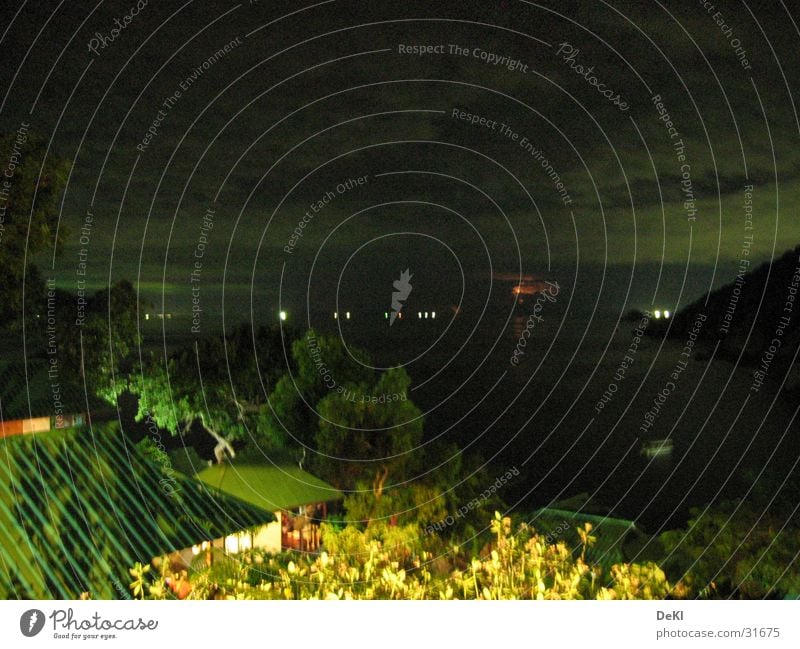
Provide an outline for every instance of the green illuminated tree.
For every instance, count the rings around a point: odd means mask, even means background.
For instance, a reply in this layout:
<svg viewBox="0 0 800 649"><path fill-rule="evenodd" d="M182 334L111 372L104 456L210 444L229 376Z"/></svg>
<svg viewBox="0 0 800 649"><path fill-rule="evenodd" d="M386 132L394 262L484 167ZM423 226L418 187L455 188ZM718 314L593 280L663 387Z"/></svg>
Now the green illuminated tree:
<svg viewBox="0 0 800 649"><path fill-rule="evenodd" d="M211 336L198 340L194 346L181 349L164 358L153 358L131 376L130 388L139 398L137 420L143 420L149 417L161 427L177 435L187 435L196 423L216 440L215 457L219 462L227 455L233 457L235 452L232 442L239 440L251 440L275 449L283 444L283 439L261 432L261 412L266 400L266 392L281 373L279 358L282 354L280 330L261 328L254 337L250 328L242 326L229 337Z"/></svg>

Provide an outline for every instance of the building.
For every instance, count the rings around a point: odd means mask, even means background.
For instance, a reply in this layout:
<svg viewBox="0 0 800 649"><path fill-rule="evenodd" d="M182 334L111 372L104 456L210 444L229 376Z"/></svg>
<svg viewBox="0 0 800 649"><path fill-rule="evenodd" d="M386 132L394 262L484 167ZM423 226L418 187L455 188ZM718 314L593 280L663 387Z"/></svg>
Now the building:
<svg viewBox="0 0 800 649"><path fill-rule="evenodd" d="M588 494L582 493L571 498L554 503L533 513L530 524L551 543L562 541L577 554L581 551L580 540L575 530L588 522L592 525L591 535L596 537L595 544L586 552L589 559L607 567L617 563L627 562L638 556L638 551L645 545L648 538L646 534L639 529L633 521L617 517L614 513L601 505L593 503Z"/></svg>
<svg viewBox="0 0 800 649"><path fill-rule="evenodd" d="M19 365L0 367L0 598L73 599L86 593L95 598L129 598L129 570L135 563L148 564L156 557L169 556L174 568L190 568L212 562L216 556L258 548L277 553L283 549L314 550L319 546L319 520L327 515L327 503L341 500L343 494L297 467L213 466L203 472L205 479L196 480L180 470L167 454L155 459L145 455L123 433L102 404L75 389L63 387L47 373L47 364L34 360L23 370ZM89 410L91 417L78 412L81 404ZM226 490L218 490L213 483L219 482Z"/></svg>
<svg viewBox="0 0 800 649"><path fill-rule="evenodd" d="M15 435L0 439L0 599L75 599L85 594L102 599L130 598L128 570L136 563L149 564L153 558L200 545L204 540L220 538L269 525L276 520L271 512L216 490L204 483L147 459L113 424Z"/></svg>
<svg viewBox="0 0 800 649"><path fill-rule="evenodd" d="M276 522L253 531L248 531L215 541L220 547L225 546L230 552L251 547L273 552L285 550L314 551L320 546L319 523L327 517L329 505L343 499L342 492L293 464L242 463L228 462L213 465L197 473L195 477L212 488L274 514Z"/></svg>

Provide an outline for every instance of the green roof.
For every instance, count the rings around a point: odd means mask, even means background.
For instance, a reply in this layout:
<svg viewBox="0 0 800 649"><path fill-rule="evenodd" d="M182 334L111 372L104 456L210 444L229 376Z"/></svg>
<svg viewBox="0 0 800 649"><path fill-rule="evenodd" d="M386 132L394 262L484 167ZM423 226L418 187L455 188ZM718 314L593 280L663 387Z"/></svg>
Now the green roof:
<svg viewBox="0 0 800 649"><path fill-rule="evenodd" d="M307 504L339 500L343 499L343 494L332 486L294 465L248 464L227 463L209 467L196 474L196 478L213 487L255 505L272 511L287 510Z"/></svg>
<svg viewBox="0 0 800 649"><path fill-rule="evenodd" d="M129 570L136 562L149 563L153 557L275 520L274 514L212 489L185 475L147 460L126 438L110 426L105 430L76 429L0 438L0 598L75 598L86 591L96 598L129 598Z"/></svg>
<svg viewBox="0 0 800 649"><path fill-rule="evenodd" d="M626 531L636 529L635 523L629 520L577 511L549 507L540 509L534 512L534 516L560 517L571 521L590 522L596 528L601 525L605 527L612 528L622 531Z"/></svg>
<svg viewBox="0 0 800 649"><path fill-rule="evenodd" d="M534 511L529 523L542 534L549 537L554 541L558 540L563 541L576 552L580 543L575 529L587 522L592 524L591 535L596 537L596 541L587 553L590 560L608 566L628 560L626 549L631 538L642 534L633 521L629 520L565 509L549 507Z"/></svg>

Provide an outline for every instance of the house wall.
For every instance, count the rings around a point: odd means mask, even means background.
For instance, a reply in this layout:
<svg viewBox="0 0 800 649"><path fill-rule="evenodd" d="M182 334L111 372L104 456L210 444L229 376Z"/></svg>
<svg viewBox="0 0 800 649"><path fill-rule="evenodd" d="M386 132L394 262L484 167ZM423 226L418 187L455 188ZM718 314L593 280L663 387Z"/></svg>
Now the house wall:
<svg viewBox="0 0 800 649"><path fill-rule="evenodd" d="M46 432L51 430L84 425L84 416L81 414L72 414L68 415L64 415L59 422L56 417L41 417L0 421L0 438L15 435L42 432Z"/></svg>
<svg viewBox="0 0 800 649"><path fill-rule="evenodd" d="M282 523L282 516L281 512L275 512L277 521L261 526L254 535L254 547L258 548L271 553L279 553L282 548L282 539L281 535Z"/></svg>
<svg viewBox="0 0 800 649"><path fill-rule="evenodd" d="M275 511L276 521L259 527L254 530L246 530L210 541L210 546L215 551L227 553L235 553L247 550L251 548L262 550L269 553L279 553L282 549L281 524L281 513ZM204 542L193 547L185 548L172 553L171 560L175 566L180 566L188 569L199 554L206 554L208 546Z"/></svg>
<svg viewBox="0 0 800 649"><path fill-rule="evenodd" d="M26 419L22 421L22 430L23 434L49 431L51 426L50 417L40 417L36 418Z"/></svg>
<svg viewBox="0 0 800 649"><path fill-rule="evenodd" d="M22 434L23 430L23 420L11 420L0 422L0 437L12 436L13 435Z"/></svg>
<svg viewBox="0 0 800 649"><path fill-rule="evenodd" d="M260 526L254 530L246 530L229 535L223 539L218 539L213 542L214 547L231 553L244 551L252 548L271 553L278 553L282 550L281 527L281 512L275 512L277 521Z"/></svg>

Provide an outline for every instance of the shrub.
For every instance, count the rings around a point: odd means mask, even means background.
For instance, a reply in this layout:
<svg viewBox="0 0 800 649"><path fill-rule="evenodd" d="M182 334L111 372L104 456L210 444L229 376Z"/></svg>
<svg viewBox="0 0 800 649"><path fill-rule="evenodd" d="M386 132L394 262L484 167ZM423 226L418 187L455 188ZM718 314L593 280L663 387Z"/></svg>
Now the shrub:
<svg viewBox="0 0 800 649"><path fill-rule="evenodd" d="M446 558L449 569L443 572L430 568L443 557L436 557L418 542L419 530L412 526L388 528L381 534L350 527L340 531L328 526L323 535L326 550L318 555L291 553L272 555L251 551L223 558L212 567L193 572L188 578L192 588L185 596L195 599L448 599L662 599L671 591L666 576L656 564L614 564L608 573L586 562L586 548L593 543L590 523L578 530L585 546L577 558L564 543L552 544L524 523L512 531L511 519L496 514L491 526L493 540L481 555L465 557L458 545L452 547ZM185 575L171 575L165 560L160 573L148 589L152 598L175 596L169 584L181 583Z"/></svg>

